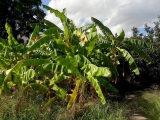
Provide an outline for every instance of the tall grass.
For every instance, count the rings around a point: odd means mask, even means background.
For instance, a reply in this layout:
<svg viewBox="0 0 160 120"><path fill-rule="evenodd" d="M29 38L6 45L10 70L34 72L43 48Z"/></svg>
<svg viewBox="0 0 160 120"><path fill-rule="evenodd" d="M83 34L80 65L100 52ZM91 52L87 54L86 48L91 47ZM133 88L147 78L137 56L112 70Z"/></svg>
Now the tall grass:
<svg viewBox="0 0 160 120"><path fill-rule="evenodd" d="M159 90L156 90L152 91L144 92L141 97L138 98L138 102L137 100L139 107L140 105L141 110L144 114L149 120L160 120L160 92Z"/></svg>
<svg viewBox="0 0 160 120"><path fill-rule="evenodd" d="M101 103L97 101L98 102L96 102L89 107L89 109L87 109L83 116L79 119L82 120L99 120L97 119L102 120L127 120L127 117L128 113L126 104L120 103L117 101L107 101L107 104L106 105L102 105Z"/></svg>
<svg viewBox="0 0 160 120"><path fill-rule="evenodd" d="M16 113L15 109L15 105L17 104L18 99L20 96L20 94L18 93L13 93L15 94L2 95L0 98L0 120L26 120L73 120L71 119L78 120L107 120L126 120L128 115L127 106L125 103L121 103L117 101L114 101L108 100L106 105L102 105L100 101L98 100L89 104L91 105L87 108L82 109L72 116L76 109L72 109L68 111L66 111L66 104L64 103L60 105L53 104L53 105L44 112L41 111L40 107L45 101L43 95L38 95L33 93L33 94L23 98L22 103L20 107L20 110Z"/></svg>
<svg viewBox="0 0 160 120"><path fill-rule="evenodd" d="M42 119L46 120L50 118L47 117L49 116L49 112L44 112L43 115L40 109L40 106L43 102L43 100L41 96L40 95L32 97L32 99L30 95L30 99L28 96L22 99L22 104L18 107L20 108L19 111L16 112L15 107L16 109L15 105L16 106L18 102L18 98L20 98L20 94L18 93L13 94L1 95L0 100L0 120L37 120Z"/></svg>

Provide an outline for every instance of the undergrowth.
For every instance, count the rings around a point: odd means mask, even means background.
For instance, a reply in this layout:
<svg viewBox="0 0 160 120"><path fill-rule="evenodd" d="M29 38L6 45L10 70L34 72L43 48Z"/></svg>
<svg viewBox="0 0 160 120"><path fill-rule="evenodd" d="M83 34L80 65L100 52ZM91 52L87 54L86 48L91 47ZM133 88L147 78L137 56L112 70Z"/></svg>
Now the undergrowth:
<svg viewBox="0 0 160 120"><path fill-rule="evenodd" d="M155 91L150 91L144 92L142 96L137 99L138 105L139 105L142 112L148 119L149 120L160 120L160 91L158 90L153 90Z"/></svg>
<svg viewBox="0 0 160 120"><path fill-rule="evenodd" d="M102 105L100 101L100 100L97 99L96 101L89 103L89 107L84 108L79 110L77 104L73 105L67 112L66 108L66 104L64 101L62 104L58 104L54 103L48 108L44 111L41 110L41 106L45 103L45 98L43 95L39 94L31 93L33 94L28 94L27 93L25 97L23 97L21 105L18 106L20 107L19 111L15 111L15 106L16 106L20 97L20 96L19 92L15 92L14 94L5 94L1 95L0 100L0 120L26 120L40 120L38 119L45 120L93 120L98 120L96 119L105 120L126 120L128 114L127 105L118 101L116 101L108 100L106 105Z"/></svg>

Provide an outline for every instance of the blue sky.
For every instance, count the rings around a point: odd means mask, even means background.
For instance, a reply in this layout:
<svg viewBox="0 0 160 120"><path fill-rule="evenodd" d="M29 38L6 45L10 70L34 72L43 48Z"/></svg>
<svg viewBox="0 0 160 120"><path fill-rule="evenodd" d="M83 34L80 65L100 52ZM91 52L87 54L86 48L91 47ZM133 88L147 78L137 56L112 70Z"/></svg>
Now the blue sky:
<svg viewBox="0 0 160 120"><path fill-rule="evenodd" d="M47 5L49 4L50 0L42 0L42 4Z"/></svg>
<svg viewBox="0 0 160 120"><path fill-rule="evenodd" d="M140 31L141 32L145 34L144 29L144 24L147 23L149 27L154 27L153 21L154 22L158 21L158 20L157 16L160 15L160 9L159 4L160 6L160 0L109 0L42 0L42 3L60 11L64 8L68 9L67 10L67 17L68 17L74 21L77 27L80 27L86 24L91 22L91 17L94 17L98 19L103 22L104 25L110 28L113 33L119 33L122 29L125 31L126 37L131 37L132 33L131 29L134 27L138 27ZM57 25L62 28L62 25L59 19L55 17L55 15L45 11L47 15L46 15L45 19L49 20Z"/></svg>
<svg viewBox="0 0 160 120"><path fill-rule="evenodd" d="M51 0L42 0L42 4L47 5L48 5ZM45 8L44 11L46 12ZM42 6L42 8L43 8L43 7Z"/></svg>

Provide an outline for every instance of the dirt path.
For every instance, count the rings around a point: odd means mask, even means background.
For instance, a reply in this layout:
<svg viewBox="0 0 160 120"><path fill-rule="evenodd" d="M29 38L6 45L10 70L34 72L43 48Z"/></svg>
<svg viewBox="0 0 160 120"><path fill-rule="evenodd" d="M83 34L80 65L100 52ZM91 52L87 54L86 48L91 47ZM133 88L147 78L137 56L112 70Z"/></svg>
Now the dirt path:
<svg viewBox="0 0 160 120"><path fill-rule="evenodd" d="M138 114L132 114L129 119L130 120L147 120L147 118L142 116Z"/></svg>
<svg viewBox="0 0 160 120"><path fill-rule="evenodd" d="M130 115L128 119L129 120L147 120L147 118L142 115L141 116L141 112L136 103L135 99L140 93L139 91L138 93L136 92L132 94L126 96L127 101L128 100L131 107L130 108L131 110Z"/></svg>

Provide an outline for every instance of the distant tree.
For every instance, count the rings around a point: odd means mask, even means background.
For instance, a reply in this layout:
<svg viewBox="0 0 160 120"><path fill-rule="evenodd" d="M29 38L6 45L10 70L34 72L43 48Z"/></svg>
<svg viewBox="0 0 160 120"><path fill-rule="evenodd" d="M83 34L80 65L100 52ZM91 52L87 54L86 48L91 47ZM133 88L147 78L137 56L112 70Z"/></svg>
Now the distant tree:
<svg viewBox="0 0 160 120"><path fill-rule="evenodd" d="M155 26L154 28L156 41L160 41L160 14L158 17L159 21L158 22L154 22Z"/></svg>
<svg viewBox="0 0 160 120"><path fill-rule="evenodd" d="M133 34L132 38L138 38L138 35L139 31L137 27L134 27L130 30L132 30L132 36Z"/></svg>
<svg viewBox="0 0 160 120"><path fill-rule="evenodd" d="M153 62L152 64L145 64L147 63L143 60L139 58L134 54L132 52L133 57L137 59L135 59L137 65L139 68L141 75L137 76L136 76L133 74L131 74L133 79L141 84L140 86L147 87L148 87L152 84L156 84L160 85L160 79L159 81L160 75L160 56L159 58L160 54L160 14L158 17L158 21L153 22L154 24L154 26L148 26L147 22L144 26L144 30L146 31L146 35L143 35L142 40L147 42L153 45L154 47L152 49L144 48L139 48L147 53L151 58L152 58ZM137 33L138 28L134 27L130 30L132 30L132 34L133 34L131 38L127 38L130 39L134 37L137 37L138 34ZM140 32L139 37L142 36Z"/></svg>
<svg viewBox="0 0 160 120"><path fill-rule="evenodd" d="M142 41L143 37L143 33L140 33L139 35L139 39L141 39Z"/></svg>
<svg viewBox="0 0 160 120"><path fill-rule="evenodd" d="M42 4L41 0L1 0L0 3L0 37L5 39L7 38L7 34L5 28L5 23L8 22L12 28L13 34L17 39L19 42L23 42L22 37L24 37L28 38L33 30L34 29L29 26L30 23L41 23L45 15L44 11L41 9L40 8L41 4Z"/></svg>
<svg viewBox="0 0 160 120"><path fill-rule="evenodd" d="M148 26L147 22L144 26L144 30L145 30L147 34L145 35L142 34L144 33L139 33L139 31L137 27L134 27L130 30L132 30L132 34L131 38L135 38L138 39L136 38L149 42L155 42L160 41L160 14L158 17L159 21L153 22L155 26L153 27Z"/></svg>
<svg viewBox="0 0 160 120"><path fill-rule="evenodd" d="M160 30L159 25L160 23L158 22L154 22L155 26L154 29L155 33L155 37L156 37L159 42L160 40Z"/></svg>
<svg viewBox="0 0 160 120"><path fill-rule="evenodd" d="M143 26L146 28L144 28L147 33L147 37L144 37L148 40L146 41L153 42L154 38L154 31L155 33L154 29L148 26L147 23Z"/></svg>
<svg viewBox="0 0 160 120"><path fill-rule="evenodd" d="M141 39L142 41L143 37L143 33L140 33L140 32L137 27L134 27L130 30L132 30L132 34L131 38L136 39Z"/></svg>

